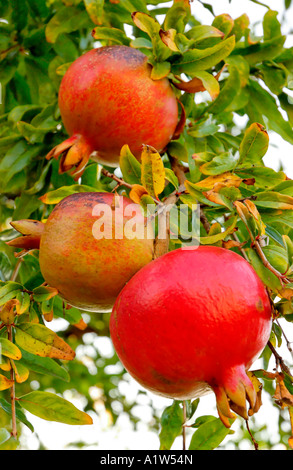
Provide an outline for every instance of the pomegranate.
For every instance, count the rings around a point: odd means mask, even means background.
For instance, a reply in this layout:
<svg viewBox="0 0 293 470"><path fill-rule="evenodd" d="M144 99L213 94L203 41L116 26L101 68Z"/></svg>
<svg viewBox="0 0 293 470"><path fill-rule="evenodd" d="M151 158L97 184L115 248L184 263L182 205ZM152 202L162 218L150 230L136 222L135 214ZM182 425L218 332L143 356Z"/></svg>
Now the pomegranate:
<svg viewBox="0 0 293 470"><path fill-rule="evenodd" d="M62 156L60 164L60 172L67 171L73 168L73 175L77 178L81 175L90 156L94 160L109 166L118 166L120 151L124 144L128 144L135 156L139 159L143 144L149 145L161 152L171 139L177 126L178 114L178 109L176 97L167 78L156 80L151 79L151 67L147 62L147 57L139 51L130 47L117 45L103 47L89 51L73 62L63 77L59 92L59 108L64 125L70 137L49 152L47 158Z"/></svg>
<svg viewBox="0 0 293 470"><path fill-rule="evenodd" d="M145 219L138 204L134 204L131 200L123 196L115 196L111 193L102 193L95 192L74 194L65 198L56 205L45 223L29 220L25 220L10 222L13 227L24 235L9 242L9 245L27 250L39 248L39 259L41 272L48 285L57 289L61 297L73 306L88 311L110 311L120 290L136 271L152 260L153 252L153 244L152 233L145 231ZM137 224L132 231L131 220Z"/></svg>
<svg viewBox="0 0 293 470"><path fill-rule="evenodd" d="M116 300L110 319L110 333L116 351L123 365L133 378L148 390L166 397L182 400L195 398L213 390L216 396L217 407L221 420L228 428L231 424L229 420L235 417L231 410L246 418L258 410L260 405L254 388L246 372L264 348L270 336L271 324L271 303L265 287L249 263L238 254L222 248L210 246L201 246L194 250L176 249L156 259L136 273L123 289ZM247 413L246 398L251 406Z"/></svg>

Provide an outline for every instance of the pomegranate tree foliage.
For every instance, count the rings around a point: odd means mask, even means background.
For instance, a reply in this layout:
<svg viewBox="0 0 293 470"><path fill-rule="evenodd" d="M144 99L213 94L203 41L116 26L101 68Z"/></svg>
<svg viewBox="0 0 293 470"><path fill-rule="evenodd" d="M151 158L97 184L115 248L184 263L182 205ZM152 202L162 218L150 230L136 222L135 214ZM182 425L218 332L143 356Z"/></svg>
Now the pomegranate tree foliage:
<svg viewBox="0 0 293 470"><path fill-rule="evenodd" d="M120 167L126 186L120 185L117 189L143 205L156 195L162 204L169 195L176 193L177 204L201 204L200 243L233 249L249 260L267 287L273 304L274 320L271 338L262 355L264 369L253 372L254 385L268 394L280 414L278 441L288 448L292 447L293 431L284 431L283 423L293 423L293 379L288 366L278 352L278 348L287 342L286 329L278 320L293 321L292 295L293 223L293 185L281 168L278 172L264 165L263 159L270 145L269 134L276 133L289 144L293 144L293 109L288 90L292 84L293 64L293 48L287 48L277 12L267 9L263 19L263 35L255 36L254 26L246 14L234 19L227 14L215 16L212 5L202 3L214 15L211 24L203 24L192 14L188 0L170 2L155 0L0 0L1 109L0 148L1 235L0 272L0 344L2 353L0 367L0 449L16 449L24 425L34 432L26 411L44 419L70 424L90 424L98 403L103 402L114 423L121 412L127 412L134 423L138 420L132 412L134 406L117 386L121 380L128 380L122 368L110 369L119 362L116 356L104 354L96 345L95 338L108 336L108 314L85 315L77 309L64 305L54 290L44 283L39 267L37 251L21 258L7 243L17 235L8 222L26 218L45 220L57 202L67 195L80 191L112 191L117 183L95 163L90 161L78 183L68 174L58 173L58 160L45 158L48 152L67 137L60 118L57 101L60 82L69 65L86 50L103 45L123 44L140 50L148 56L154 81L167 76L173 84L181 116L175 135L162 155L163 168L158 163L158 154L152 150L141 164L133 164L134 158L126 145L121 152ZM174 401L160 417L154 408L151 427L158 431L161 449L170 449L176 437L181 434L183 421L188 418L192 432L189 449L217 448L226 436L238 449L242 439L250 436L243 422L237 439L215 416L197 416L198 399L184 404ZM86 398L86 407L81 411L61 396L69 389ZM53 319L62 318L68 327L55 333L49 326ZM254 444L269 450L276 441L276 435ZM258 438L260 430L251 417L248 430ZM180 240L170 240L169 250L180 246ZM90 392L93 387L100 389L98 401ZM291 1L285 1L285 7L289 9ZM245 124L239 127L239 115ZM37 381L38 390L31 388ZM74 357L77 350L83 352Z"/></svg>

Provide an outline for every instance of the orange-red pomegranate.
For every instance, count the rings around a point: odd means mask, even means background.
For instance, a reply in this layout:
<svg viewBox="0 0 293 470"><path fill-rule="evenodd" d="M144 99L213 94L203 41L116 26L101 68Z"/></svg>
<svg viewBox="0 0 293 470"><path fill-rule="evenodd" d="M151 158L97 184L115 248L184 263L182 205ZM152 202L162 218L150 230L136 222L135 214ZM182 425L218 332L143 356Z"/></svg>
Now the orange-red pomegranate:
<svg viewBox="0 0 293 470"><path fill-rule="evenodd" d="M168 144L174 133L178 118L178 108L176 99L168 79L151 80L151 67L147 62L147 57L139 51L130 47L117 45L103 47L89 51L73 62L64 76L61 83L59 93L59 106L63 122L70 138L56 147L48 154L47 158L56 157L63 154L59 171L66 171L72 168L76 178L81 175L90 156L95 160L110 166L118 166L120 151L124 144L128 144L135 156L139 159L143 144L155 147L157 151L161 151Z"/></svg>
<svg viewBox="0 0 293 470"><path fill-rule="evenodd" d="M124 196L115 196L111 193L100 193L94 192L73 194L65 198L56 205L45 224L37 221L28 220L16 221L10 224L25 236L9 241L10 245L28 250L39 248L39 259L41 272L46 282L52 287L58 289L60 296L71 305L87 311L110 311L118 294L125 284L139 269L152 260L153 248L153 240L147 238L147 233L142 233L146 222L139 206ZM133 231L131 221L136 221ZM127 232L127 224L130 225Z"/></svg>
<svg viewBox="0 0 293 470"><path fill-rule="evenodd" d="M231 409L247 419L246 398L250 405L249 415L257 411L256 392L246 372L265 347L270 335L271 325L271 309L270 300L263 284L249 263L236 253L217 247L201 246L194 250L174 250L153 261L136 273L123 289L116 300L111 316L110 330L113 343L119 357L126 369L143 387L163 396L180 400L191 399L213 390L216 396L219 415L225 425L230 426L229 419L235 417Z"/></svg>

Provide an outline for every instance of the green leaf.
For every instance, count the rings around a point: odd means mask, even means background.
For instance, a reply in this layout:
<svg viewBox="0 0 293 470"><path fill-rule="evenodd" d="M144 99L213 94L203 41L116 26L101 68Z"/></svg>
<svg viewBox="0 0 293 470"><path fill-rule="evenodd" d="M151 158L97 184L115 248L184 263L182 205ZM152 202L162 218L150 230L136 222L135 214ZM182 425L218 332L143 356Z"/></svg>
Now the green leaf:
<svg viewBox="0 0 293 470"><path fill-rule="evenodd" d="M264 208L276 209L287 210L293 210L293 197L289 196L273 191L267 191L256 194L256 199L254 202L256 206Z"/></svg>
<svg viewBox="0 0 293 470"><path fill-rule="evenodd" d="M101 26L95 28L92 33L93 37L98 40L102 40L111 41L111 43L118 44L123 44L129 46L131 39L127 37L125 33L121 30L116 28L112 28Z"/></svg>
<svg viewBox="0 0 293 470"><path fill-rule="evenodd" d="M40 391L35 391L22 396L23 397L18 398L18 402L24 409L37 416L45 420L58 422L73 425L85 425L92 424L92 420L89 415L79 410L70 402L52 393Z"/></svg>
<svg viewBox="0 0 293 470"><path fill-rule="evenodd" d="M268 288L269 288L275 293L281 290L281 284L279 279L267 268L263 265L262 261L257 254L253 248L247 248L246 252L251 263L256 272L260 278Z"/></svg>
<svg viewBox="0 0 293 470"><path fill-rule="evenodd" d="M58 9L57 13L52 17L46 27L45 34L46 32L46 38L49 43L54 43L59 35L59 34L64 33L69 33L77 30L87 26L90 24L88 14L86 10L82 11L74 7L69 6L65 6Z"/></svg>
<svg viewBox="0 0 293 470"><path fill-rule="evenodd" d="M245 163L246 164L255 164L260 162L267 151L269 146L269 140L268 133L262 125L258 123L252 123L249 127L245 132L244 137L241 143L239 150L240 157L239 164Z"/></svg>
<svg viewBox="0 0 293 470"><path fill-rule="evenodd" d="M190 7L189 2L181 1L174 2L172 6L168 10L164 22L163 27L165 30L174 29L178 32L184 32L185 25L186 25L190 16Z"/></svg>
<svg viewBox="0 0 293 470"><path fill-rule="evenodd" d="M126 182L130 184L140 184L141 180L141 165L133 154L130 150L128 145L124 145L121 150L119 164L123 177Z"/></svg>
<svg viewBox="0 0 293 470"><path fill-rule="evenodd" d="M220 31L220 30L213 26L205 25L196 25L189 29L186 33L186 37L194 42L190 44L190 45L198 43L206 39L211 38L223 38L225 34Z"/></svg>
<svg viewBox="0 0 293 470"><path fill-rule="evenodd" d="M228 236L235 231L235 229L237 222L237 216L233 217L232 216L228 226L224 231L220 231L219 233L209 235L204 237L200 237L200 243L204 245L212 245L217 243L218 242L223 240Z"/></svg>
<svg viewBox="0 0 293 470"><path fill-rule="evenodd" d="M21 362L25 365L31 370L37 373L44 375L49 375L55 377L69 383L70 377L66 369L58 364L55 360L47 357L40 357L21 349L22 357Z"/></svg>
<svg viewBox="0 0 293 470"><path fill-rule="evenodd" d="M272 60L278 56L283 50L284 43L286 39L286 36L278 36L280 37L273 38L262 43L258 43L247 47L236 47L233 53L236 55L242 55L248 62L252 66L265 61Z"/></svg>
<svg viewBox="0 0 293 470"><path fill-rule="evenodd" d="M191 76L195 76L197 71L206 70L214 66L229 56L233 49L235 44L235 37L230 37L212 47L204 49L193 49L186 52L172 64L172 73L176 74L185 73Z"/></svg>
<svg viewBox="0 0 293 470"><path fill-rule="evenodd" d="M280 111L279 110L275 100L259 83L254 80L250 80L248 87L250 95L250 104L247 110L248 114L251 115L253 121L255 121L253 114L255 114L255 110L262 120L262 122L257 119L261 124L264 124L264 120L261 118L265 117L267 120L269 128L277 133L287 141L293 145L293 131L291 126L288 121L285 121Z"/></svg>
<svg viewBox="0 0 293 470"><path fill-rule="evenodd" d="M230 152L226 152L215 157L211 161L204 164L200 166L200 170L203 174L208 175L218 175L230 170L234 169L238 162L238 157L233 155L231 151Z"/></svg>
<svg viewBox="0 0 293 470"><path fill-rule="evenodd" d="M171 55L171 51L169 49L162 41L159 32L160 34L161 27L158 21L154 18L148 14L140 11L136 11L132 13L132 18L134 23L139 29L148 34L152 42L153 46L153 53L155 61L162 62Z"/></svg>
<svg viewBox="0 0 293 470"><path fill-rule="evenodd" d="M16 282L10 282L12 281L5 283L5 285L0 288L0 306L5 304L8 300L14 299L19 292L19 291L23 289L22 285Z"/></svg>
<svg viewBox="0 0 293 470"><path fill-rule="evenodd" d="M218 447L228 434L231 433L230 429L225 427L219 418L215 418L214 420L209 420L200 426L194 433L191 439L189 450L212 450ZM234 420L230 420L232 424Z"/></svg>
<svg viewBox="0 0 293 470"><path fill-rule="evenodd" d="M237 67L233 65L229 65L229 75L224 85L216 99L212 103L208 108L208 112L215 114L218 114L226 110L226 109L231 103L238 93L241 85L240 75Z"/></svg>
<svg viewBox="0 0 293 470"><path fill-rule="evenodd" d="M174 157L183 162L188 162L188 154L187 150L185 146L179 142L175 141L172 141L168 144L167 149L168 154Z"/></svg>
<svg viewBox="0 0 293 470"><path fill-rule="evenodd" d="M67 360L71 360L74 358L75 354L69 345L53 331L41 324L33 323L27 322L29 323L18 323L15 329L15 340L17 345L28 352L44 357L57 358Z"/></svg>
<svg viewBox="0 0 293 470"><path fill-rule="evenodd" d="M269 40L276 37L279 38L281 35L281 25L277 17L279 13L280 12L276 11L269 9L264 16L263 22L264 40Z"/></svg>
<svg viewBox="0 0 293 470"><path fill-rule="evenodd" d="M179 401L174 400L172 405L167 407L163 412L161 419L161 430L159 435L160 445L160 450L170 450L176 437L182 433L182 426L184 422L183 410L181 406Z"/></svg>
<svg viewBox="0 0 293 470"><path fill-rule="evenodd" d="M21 357L21 352L17 346L12 342L6 338L0 337L0 363L1 361L1 354L5 356L15 360L19 360Z"/></svg>

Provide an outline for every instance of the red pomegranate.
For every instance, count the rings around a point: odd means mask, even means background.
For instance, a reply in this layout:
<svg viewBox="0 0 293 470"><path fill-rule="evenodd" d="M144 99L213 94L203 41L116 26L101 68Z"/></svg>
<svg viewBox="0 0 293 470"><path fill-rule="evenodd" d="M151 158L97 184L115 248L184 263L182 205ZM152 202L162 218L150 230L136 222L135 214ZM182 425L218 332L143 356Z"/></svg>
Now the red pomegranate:
<svg viewBox="0 0 293 470"><path fill-rule="evenodd" d="M266 289L250 264L239 255L223 248L208 246L201 246L194 250L179 249L172 251L153 261L136 273L123 289L116 300L111 316L110 325L111 338L117 353L126 370L144 387L155 393L178 400L192 399L213 390L216 396L218 412L225 426L230 427L229 419L235 417L231 409L247 419L246 398L250 405L249 415L257 411L255 390L246 372L264 348L270 336L271 324L271 305Z"/></svg>
<svg viewBox="0 0 293 470"><path fill-rule="evenodd" d="M147 62L147 57L139 51L130 47L117 45L103 47L89 51L73 62L63 77L59 92L59 106L63 122L70 138L51 150L47 158L62 156L60 167L61 172L74 168L73 174L77 178L81 175L90 155L92 159L110 166L118 166L120 151L124 144L128 144L135 156L139 159L143 144L155 147L157 151L163 150L173 136L178 121L178 108L176 98L167 78L156 80L151 79L151 67Z"/></svg>
<svg viewBox="0 0 293 470"><path fill-rule="evenodd" d="M27 250L39 248L39 259L41 272L46 282L52 287L58 289L60 296L71 305L86 311L110 311L119 292L136 271L152 260L153 250L153 241L150 233L145 231L145 220L139 205L135 204L128 198L121 196L115 196L111 193L102 193L95 192L74 194L65 198L56 205L45 224L30 220L15 221L10 224L25 236L9 241L9 245ZM136 223L132 230L132 221Z"/></svg>

